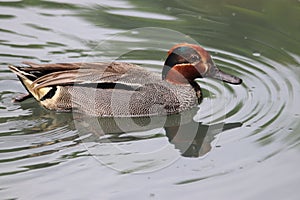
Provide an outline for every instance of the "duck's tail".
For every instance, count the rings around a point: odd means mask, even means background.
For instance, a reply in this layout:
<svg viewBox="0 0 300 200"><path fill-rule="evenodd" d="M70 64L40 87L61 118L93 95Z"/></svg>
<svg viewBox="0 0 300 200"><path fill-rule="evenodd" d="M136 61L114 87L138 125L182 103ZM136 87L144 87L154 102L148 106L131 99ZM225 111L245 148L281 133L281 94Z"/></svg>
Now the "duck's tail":
<svg viewBox="0 0 300 200"><path fill-rule="evenodd" d="M9 65L10 70L16 74L26 89L36 100L40 101L42 97L44 97L51 89L51 87L47 87L36 89L36 84L33 84L33 81L38 78L34 75L25 71L24 68L24 67Z"/></svg>

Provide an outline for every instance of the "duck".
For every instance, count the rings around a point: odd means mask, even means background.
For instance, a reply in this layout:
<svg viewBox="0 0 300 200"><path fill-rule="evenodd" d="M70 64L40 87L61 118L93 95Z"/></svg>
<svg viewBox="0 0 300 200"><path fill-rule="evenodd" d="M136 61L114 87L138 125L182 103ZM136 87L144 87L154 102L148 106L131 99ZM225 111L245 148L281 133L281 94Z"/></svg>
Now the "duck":
<svg viewBox="0 0 300 200"><path fill-rule="evenodd" d="M139 65L124 62L58 63L39 64L26 61L21 66L9 65L10 70L15 73L28 92L29 93L15 100L22 101L33 96L44 108L60 112L78 112L92 116L105 117L138 117L160 115L167 115L176 114L200 105L203 97L200 86L195 80L201 78L213 78L231 84L237 85L242 83L242 79L224 72L219 69L214 63L209 53L202 47L196 44L182 43L173 46L168 52L161 74L149 71Z"/></svg>

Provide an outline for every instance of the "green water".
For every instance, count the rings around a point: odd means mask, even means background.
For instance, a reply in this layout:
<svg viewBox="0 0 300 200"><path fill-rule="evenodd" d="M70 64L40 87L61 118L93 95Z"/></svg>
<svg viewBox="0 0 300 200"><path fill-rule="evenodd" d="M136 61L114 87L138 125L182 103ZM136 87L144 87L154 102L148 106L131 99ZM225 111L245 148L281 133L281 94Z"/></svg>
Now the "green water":
<svg viewBox="0 0 300 200"><path fill-rule="evenodd" d="M80 1L62 0L36 1L32 0L0 0L0 161L0 199L133 199L180 199L184 198L231 199L299 199L300 176L298 170L300 164L299 153L300 109L297 102L300 96L300 23L300 1L294 0L238 1L234 0L188 1L106 1L86 0ZM180 42L199 43L210 52L216 64L222 69L243 79L243 84L239 86L228 85L211 79L198 80L204 94L204 99L198 108L175 116L131 119L100 119L69 113L58 113L46 110L32 99L17 104L11 100L26 91L16 77L6 66L10 64L20 65L24 60L40 63L107 61L117 60L135 63L152 71L160 73L169 48Z"/></svg>

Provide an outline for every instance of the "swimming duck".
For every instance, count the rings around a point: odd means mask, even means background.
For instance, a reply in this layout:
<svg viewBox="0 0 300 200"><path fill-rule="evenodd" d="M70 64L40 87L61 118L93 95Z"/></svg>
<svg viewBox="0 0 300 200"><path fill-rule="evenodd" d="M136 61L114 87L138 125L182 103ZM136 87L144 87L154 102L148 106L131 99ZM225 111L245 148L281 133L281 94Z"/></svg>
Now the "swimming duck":
<svg viewBox="0 0 300 200"><path fill-rule="evenodd" d="M39 64L28 62L23 62L28 66L8 66L18 77L30 94L18 99L21 101L29 97L33 97L43 105L47 109L59 111L73 111L83 113L94 116L113 117L132 117L158 115L165 115L178 113L196 106L200 103L202 98L200 86L196 83L195 79L200 78L209 77L233 84L241 84L242 80L239 78L221 71L215 65L209 53L203 48L194 44L183 43L175 45L170 49L162 71L162 75L147 70L134 64L119 62L71 63Z"/></svg>

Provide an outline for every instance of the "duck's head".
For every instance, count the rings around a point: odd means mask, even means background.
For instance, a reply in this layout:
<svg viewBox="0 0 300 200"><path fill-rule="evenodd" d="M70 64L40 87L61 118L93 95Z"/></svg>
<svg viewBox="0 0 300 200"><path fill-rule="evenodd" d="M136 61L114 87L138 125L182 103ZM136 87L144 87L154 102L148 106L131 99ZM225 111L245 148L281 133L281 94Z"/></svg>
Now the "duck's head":
<svg viewBox="0 0 300 200"><path fill-rule="evenodd" d="M204 49L198 45L192 44L182 43L184 44L178 44L171 48L168 53L168 56L165 62L162 74L162 79L174 83L180 84L185 83L190 83L194 81L194 79L208 77L217 79L228 83L235 84L241 84L242 80L235 76L226 73L217 68L212 59L209 53Z"/></svg>

